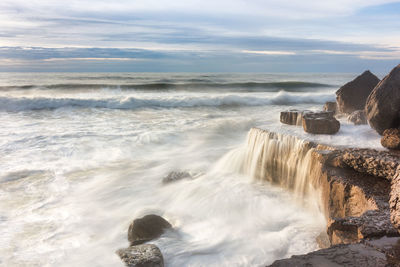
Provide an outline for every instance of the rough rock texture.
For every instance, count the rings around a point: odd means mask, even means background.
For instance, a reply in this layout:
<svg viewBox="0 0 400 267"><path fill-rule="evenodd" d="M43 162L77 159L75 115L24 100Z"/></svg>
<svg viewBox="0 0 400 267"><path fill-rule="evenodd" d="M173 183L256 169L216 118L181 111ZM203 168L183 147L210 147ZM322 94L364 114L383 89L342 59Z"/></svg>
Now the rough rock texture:
<svg viewBox="0 0 400 267"><path fill-rule="evenodd" d="M362 242L355 244L339 245L309 253L305 255L293 256L290 258L276 261L270 266L277 267L325 267L337 267L341 266L352 267L378 267L399 266L400 259L399 254L400 241L398 237L383 237L383 238L372 240L363 240Z"/></svg>
<svg viewBox="0 0 400 267"><path fill-rule="evenodd" d="M372 210L366 211L361 217L356 217L334 218L328 225L328 235L333 245L340 244L355 243L365 238L369 238L387 236L398 236L398 230L392 226L390 219L390 213L388 209L381 211Z"/></svg>
<svg viewBox="0 0 400 267"><path fill-rule="evenodd" d="M381 142L382 146L386 147L386 148L399 150L400 148L400 129L396 129L398 128L394 129L386 129L383 133L383 137L382 135Z"/></svg>
<svg viewBox="0 0 400 267"><path fill-rule="evenodd" d="M391 182L390 202L389 202L391 214L391 221L394 226L400 231L400 167L398 167L397 170L396 174L393 178Z"/></svg>
<svg viewBox="0 0 400 267"><path fill-rule="evenodd" d="M400 65L398 65L378 84L368 97L365 108L368 122L372 128L376 130L379 134L383 134L384 130L391 128L399 128L400 124Z"/></svg>
<svg viewBox="0 0 400 267"><path fill-rule="evenodd" d="M172 171L174 172L170 172L167 176L163 178L162 182L165 184L178 181L184 179L189 179L193 178L191 174L189 172L183 171Z"/></svg>
<svg viewBox="0 0 400 267"><path fill-rule="evenodd" d="M338 111L341 113L349 114L356 110L360 110L364 109L366 101L369 95L374 88L379 82L379 79L373 74L369 71L366 71L352 81L351 81L342 86L339 90L336 91L336 98L338 107Z"/></svg>
<svg viewBox="0 0 400 267"><path fill-rule="evenodd" d="M400 152L396 151L379 151L371 149L344 149L339 156L339 160L343 162L347 166L357 171L362 173L366 173L370 175L381 177L391 180L396 174L396 170L400 163Z"/></svg>
<svg viewBox="0 0 400 267"><path fill-rule="evenodd" d="M333 112L308 112L310 113L305 113L303 116L302 123L304 131L309 133L318 134L334 134L338 132L340 128L340 124L338 120L336 120L333 116Z"/></svg>
<svg viewBox="0 0 400 267"><path fill-rule="evenodd" d="M360 125L367 124L367 122L366 115L364 110L359 110L352 112L348 117L348 121L351 122L356 125Z"/></svg>
<svg viewBox="0 0 400 267"><path fill-rule="evenodd" d="M280 113L280 122L285 124L292 125L301 125L301 120L303 111L295 110L287 110L289 111L284 111Z"/></svg>
<svg viewBox="0 0 400 267"><path fill-rule="evenodd" d="M141 244L143 245L130 246L132 247L117 250L116 252L123 262L129 267L164 267L164 262L163 257L158 247L152 244Z"/></svg>
<svg viewBox="0 0 400 267"><path fill-rule="evenodd" d="M324 111L333 112L335 114L337 110L337 103L335 102L326 102L324 105L323 109Z"/></svg>
<svg viewBox="0 0 400 267"><path fill-rule="evenodd" d="M163 218L157 215L147 215L143 217L134 220L129 227L128 232L128 239L131 243L131 245L137 245L151 240L157 238L163 234L164 230L172 227L170 223Z"/></svg>

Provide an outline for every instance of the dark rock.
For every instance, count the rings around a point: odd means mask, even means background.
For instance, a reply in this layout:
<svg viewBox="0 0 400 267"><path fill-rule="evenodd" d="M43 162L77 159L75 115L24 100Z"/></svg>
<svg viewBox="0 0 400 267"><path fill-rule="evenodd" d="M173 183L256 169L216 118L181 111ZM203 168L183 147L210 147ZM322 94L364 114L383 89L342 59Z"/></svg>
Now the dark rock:
<svg viewBox="0 0 400 267"><path fill-rule="evenodd" d="M178 181L184 179L188 179L193 178L191 174L187 172L183 171L182 172L176 171L171 171L167 176L163 178L162 182L165 184Z"/></svg>
<svg viewBox="0 0 400 267"><path fill-rule="evenodd" d="M284 111L280 113L280 122L285 124L292 125L301 125L302 111L296 110L287 110L289 111Z"/></svg>
<svg viewBox="0 0 400 267"><path fill-rule="evenodd" d="M363 215L359 217L355 217L335 218L329 223L328 228L328 235L332 244L340 244L355 243L365 238L373 238L387 236L398 236L398 230L392 226L390 219L390 213L388 209L380 211L372 210L366 211Z"/></svg>
<svg viewBox="0 0 400 267"><path fill-rule="evenodd" d="M269 266L276 267L318 267L322 266L327 267L337 267L342 266L353 267L357 267L361 266L366 267L379 267L398 266L399 260L399 237L394 237L390 238L386 237L379 238L381 239L368 240L355 244L337 245L324 249L312 252L305 255L293 256L288 259L278 260Z"/></svg>
<svg viewBox="0 0 400 267"><path fill-rule="evenodd" d="M369 96L367 100L365 108L368 122L372 128L376 130L379 134L383 134L384 130L391 128L399 128L400 124L400 65L398 65L376 86Z"/></svg>
<svg viewBox="0 0 400 267"><path fill-rule="evenodd" d="M398 128L394 129L386 129L383 133L383 137L382 135L381 142L382 146L386 147L386 148L398 150L400 149L400 129L396 129Z"/></svg>
<svg viewBox="0 0 400 267"><path fill-rule="evenodd" d="M143 217L134 220L129 227L128 232L128 239L131 243L131 245L137 245L151 240L159 237L163 234L165 229L169 229L173 226L163 218L157 215L147 215Z"/></svg>
<svg viewBox="0 0 400 267"><path fill-rule="evenodd" d="M337 108L337 103L335 102L326 102L323 108L324 111L333 112L335 114L336 114Z"/></svg>
<svg viewBox="0 0 400 267"><path fill-rule="evenodd" d="M367 122L366 115L364 110L359 110L352 112L348 117L348 121L354 123L356 125L360 125L367 124Z"/></svg>
<svg viewBox="0 0 400 267"><path fill-rule="evenodd" d="M152 244L141 244L143 245L138 245L123 249L120 249L116 251L117 254L125 264L129 267L164 267L164 262L162 254L158 247Z"/></svg>
<svg viewBox="0 0 400 267"><path fill-rule="evenodd" d="M310 113L305 113L303 116L302 123L304 131L309 133L318 134L334 134L338 132L340 128L340 124L338 120L336 120L333 116L333 112L308 112Z"/></svg>
<svg viewBox="0 0 400 267"><path fill-rule="evenodd" d="M366 101L369 95L374 88L380 81L376 76L369 71L366 71L352 81L343 85L340 89L336 91L337 108L340 113L350 114L354 111L359 110L364 110Z"/></svg>

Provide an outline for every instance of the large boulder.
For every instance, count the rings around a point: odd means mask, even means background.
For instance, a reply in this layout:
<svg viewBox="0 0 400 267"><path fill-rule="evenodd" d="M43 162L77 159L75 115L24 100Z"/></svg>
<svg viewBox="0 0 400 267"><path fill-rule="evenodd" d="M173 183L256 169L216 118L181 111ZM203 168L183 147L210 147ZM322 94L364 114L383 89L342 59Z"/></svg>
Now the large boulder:
<svg viewBox="0 0 400 267"><path fill-rule="evenodd" d="M336 91L337 108L340 113L350 114L354 111L364 109L366 101L369 95L374 88L380 81L376 76L369 71L366 71L351 81L342 86L339 90Z"/></svg>
<svg viewBox="0 0 400 267"><path fill-rule="evenodd" d="M339 121L334 118L333 113L334 112L308 112L303 115L302 122L303 128L305 132L316 134L334 134L338 132L340 128L340 124Z"/></svg>
<svg viewBox="0 0 400 267"><path fill-rule="evenodd" d="M348 121L351 122L356 125L360 125L367 124L367 122L366 115L364 110L359 110L352 112L348 117Z"/></svg>
<svg viewBox="0 0 400 267"><path fill-rule="evenodd" d="M386 147L386 148L399 150L400 148L400 129L396 129L398 128L394 129L386 129L383 133L383 137L382 135L381 142L382 146Z"/></svg>
<svg viewBox="0 0 400 267"><path fill-rule="evenodd" d="M160 216L156 215L147 215L143 217L134 220L129 227L128 232L128 239L132 245L137 245L151 240L159 237L163 234L165 230L171 228L172 226L170 223Z"/></svg>
<svg viewBox="0 0 400 267"><path fill-rule="evenodd" d="M120 249L116 251L117 254L125 264L129 267L164 267L164 262L162 254L158 247L152 244L143 244L129 247L128 248Z"/></svg>
<svg viewBox="0 0 400 267"><path fill-rule="evenodd" d="M372 128L376 130L379 134L383 134L384 130L391 128L399 128L400 124L400 65L398 65L378 84L369 96L367 100L365 108L368 122Z"/></svg>

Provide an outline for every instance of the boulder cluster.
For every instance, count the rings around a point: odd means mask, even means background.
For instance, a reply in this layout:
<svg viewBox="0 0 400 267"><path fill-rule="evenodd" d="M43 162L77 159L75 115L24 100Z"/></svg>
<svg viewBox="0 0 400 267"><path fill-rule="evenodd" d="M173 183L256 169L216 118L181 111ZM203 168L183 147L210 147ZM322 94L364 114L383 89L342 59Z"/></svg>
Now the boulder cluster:
<svg viewBox="0 0 400 267"><path fill-rule="evenodd" d="M115 252L128 267L164 267L164 262L162 254L159 248L153 244L144 244L144 243L158 238L163 234L165 230L172 228L172 225L166 220L160 216L151 214L135 220L130 224L128 231L128 240L131 245L127 248L120 249Z"/></svg>
<svg viewBox="0 0 400 267"><path fill-rule="evenodd" d="M340 128L340 122L335 118L346 116L348 121L356 125L368 124L377 132L382 136L381 145L389 149L396 150L400 150L400 65L398 65L386 76L381 80L368 70L341 87L336 92L336 102L326 102L322 111L316 112L295 110L283 111L280 115L280 121L285 124L303 126L304 131L313 134L336 134Z"/></svg>

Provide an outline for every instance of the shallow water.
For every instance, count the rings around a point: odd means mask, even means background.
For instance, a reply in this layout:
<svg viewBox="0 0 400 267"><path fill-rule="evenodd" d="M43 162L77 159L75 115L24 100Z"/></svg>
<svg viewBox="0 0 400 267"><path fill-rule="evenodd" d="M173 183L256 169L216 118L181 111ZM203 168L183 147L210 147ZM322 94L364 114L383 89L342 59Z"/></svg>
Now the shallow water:
<svg viewBox="0 0 400 267"><path fill-rule="evenodd" d="M279 122L279 111L288 108L318 109L326 100L333 100L337 86L351 79L354 75L329 74L257 74L0 74L0 136L0 263L6 266L123 266L113 251L128 245L126 234L131 219L150 213L161 214L173 224L174 229L155 242L163 252L167 266L260 266L291 255L308 252L317 248L315 238L325 227L324 220L319 210L300 205L289 192L239 173L223 157L244 143L248 130L255 126L303 134L293 126L282 126ZM335 140L350 146L353 134L366 137L358 142L373 147L376 137L369 129L345 125ZM165 185L161 180L172 171L189 171L194 177Z"/></svg>

